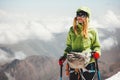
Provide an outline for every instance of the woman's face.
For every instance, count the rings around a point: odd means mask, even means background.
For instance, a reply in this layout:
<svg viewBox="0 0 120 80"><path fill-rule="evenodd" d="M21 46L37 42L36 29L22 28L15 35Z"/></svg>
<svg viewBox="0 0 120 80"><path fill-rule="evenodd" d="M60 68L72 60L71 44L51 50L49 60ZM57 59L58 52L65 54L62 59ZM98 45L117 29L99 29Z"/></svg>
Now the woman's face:
<svg viewBox="0 0 120 80"><path fill-rule="evenodd" d="M78 11L76 15L78 23L82 23L85 22L85 21L88 16L88 14L86 12L82 11L79 12Z"/></svg>
<svg viewBox="0 0 120 80"><path fill-rule="evenodd" d="M77 19L78 23L83 23L85 21L86 17L77 16Z"/></svg>

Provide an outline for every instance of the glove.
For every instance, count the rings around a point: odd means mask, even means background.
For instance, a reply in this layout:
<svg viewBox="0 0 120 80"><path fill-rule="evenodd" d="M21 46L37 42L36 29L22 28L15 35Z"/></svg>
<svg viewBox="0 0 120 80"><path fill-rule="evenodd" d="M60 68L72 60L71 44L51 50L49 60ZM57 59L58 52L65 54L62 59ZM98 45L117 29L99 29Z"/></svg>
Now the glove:
<svg viewBox="0 0 120 80"><path fill-rule="evenodd" d="M96 59L100 58L100 56L98 52L94 52L93 55L94 59Z"/></svg>
<svg viewBox="0 0 120 80"><path fill-rule="evenodd" d="M66 59L64 56L61 56L59 60L59 65L61 65L62 66Z"/></svg>

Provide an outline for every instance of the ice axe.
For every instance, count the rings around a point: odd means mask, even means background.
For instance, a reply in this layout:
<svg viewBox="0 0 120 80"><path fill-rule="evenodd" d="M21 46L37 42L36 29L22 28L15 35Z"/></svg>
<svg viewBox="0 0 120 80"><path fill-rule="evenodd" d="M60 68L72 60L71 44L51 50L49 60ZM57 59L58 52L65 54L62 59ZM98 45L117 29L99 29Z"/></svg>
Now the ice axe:
<svg viewBox="0 0 120 80"><path fill-rule="evenodd" d="M98 63L98 59L93 58L95 59L95 65L97 74L98 80L101 80L101 77L99 68ZM93 57L94 52L92 52L92 56L90 57Z"/></svg>
<svg viewBox="0 0 120 80"><path fill-rule="evenodd" d="M98 65L98 60L96 59L95 58L96 68L98 80L101 80L101 77Z"/></svg>
<svg viewBox="0 0 120 80"><path fill-rule="evenodd" d="M60 80L62 80L62 73L63 63L65 62L66 58L63 56L61 56L59 60L60 70Z"/></svg>
<svg viewBox="0 0 120 80"><path fill-rule="evenodd" d="M60 80L62 80L62 71L63 65L60 65Z"/></svg>

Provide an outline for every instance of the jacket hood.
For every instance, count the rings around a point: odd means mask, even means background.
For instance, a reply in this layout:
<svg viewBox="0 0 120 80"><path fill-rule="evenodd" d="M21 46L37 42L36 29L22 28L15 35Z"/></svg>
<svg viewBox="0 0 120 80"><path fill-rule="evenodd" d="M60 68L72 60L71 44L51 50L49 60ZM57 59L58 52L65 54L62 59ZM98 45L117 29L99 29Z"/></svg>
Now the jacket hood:
<svg viewBox="0 0 120 80"><path fill-rule="evenodd" d="M91 14L90 8L86 7L81 7L77 9L76 13L82 11L83 11L87 13L88 13L88 17L90 18Z"/></svg>

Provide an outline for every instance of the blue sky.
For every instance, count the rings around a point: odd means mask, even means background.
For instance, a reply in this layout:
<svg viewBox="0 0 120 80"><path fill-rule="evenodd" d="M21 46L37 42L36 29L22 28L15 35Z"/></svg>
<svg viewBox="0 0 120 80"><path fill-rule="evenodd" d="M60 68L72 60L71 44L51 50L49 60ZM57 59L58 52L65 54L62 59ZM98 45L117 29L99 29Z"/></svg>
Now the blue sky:
<svg viewBox="0 0 120 80"><path fill-rule="evenodd" d="M116 13L120 6L120 1L118 0L0 0L0 9L9 11L14 12L24 12L28 13L26 12L30 13L39 14L44 15L42 14L49 15L53 15L51 14L55 15L54 14L59 16L60 15L65 16L63 15L73 16L75 11L77 11L75 10L81 6L86 6L90 7L92 11L95 14L99 14L97 15L101 14L102 11L103 13L107 10L110 9L115 11ZM120 14L120 11L119 12Z"/></svg>

